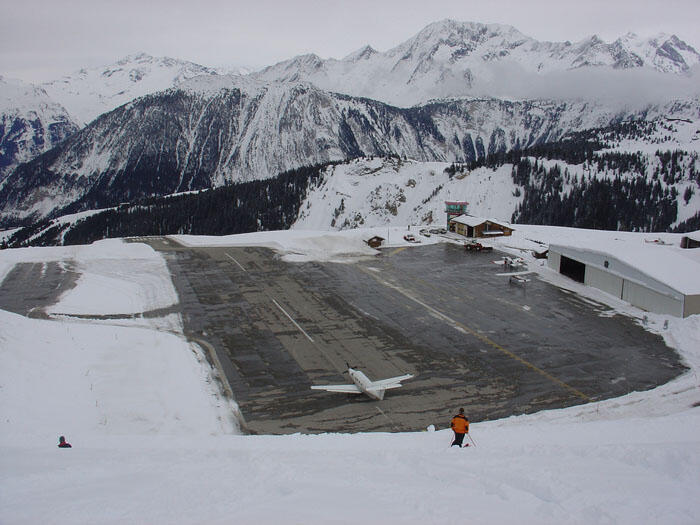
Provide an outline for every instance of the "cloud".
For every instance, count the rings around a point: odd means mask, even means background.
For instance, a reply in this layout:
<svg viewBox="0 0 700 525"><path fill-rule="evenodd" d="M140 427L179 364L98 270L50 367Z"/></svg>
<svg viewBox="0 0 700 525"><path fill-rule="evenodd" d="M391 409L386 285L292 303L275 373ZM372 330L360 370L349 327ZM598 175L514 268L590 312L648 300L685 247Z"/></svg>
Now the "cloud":
<svg viewBox="0 0 700 525"><path fill-rule="evenodd" d="M588 67L558 72L539 74L525 71L522 67L512 62L503 62L491 65L477 76L472 91L472 95L522 99L541 98L567 100L593 100L626 105L632 107L662 102L677 98L700 97L700 66L695 66L685 74L664 74L648 68L615 69L608 67Z"/></svg>

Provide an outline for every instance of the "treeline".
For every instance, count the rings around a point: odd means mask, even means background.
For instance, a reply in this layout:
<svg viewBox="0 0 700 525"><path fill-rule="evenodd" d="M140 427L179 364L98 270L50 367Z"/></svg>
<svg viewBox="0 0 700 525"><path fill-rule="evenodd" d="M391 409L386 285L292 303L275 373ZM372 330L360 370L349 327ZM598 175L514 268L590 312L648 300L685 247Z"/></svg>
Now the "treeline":
<svg viewBox="0 0 700 525"><path fill-rule="evenodd" d="M510 164L517 196L524 195L512 218L511 222L631 231L668 231L677 218L678 195L675 184L692 179L697 185L687 185L682 197L687 204L700 184L698 154L681 151L656 152L655 157L639 153L634 154L603 151L613 141L649 137L664 123L636 121L616 124L608 127L569 133L558 141L483 155L470 162L454 163L445 170L451 176L481 167L496 168ZM102 238L176 234L217 235L287 229L293 224L310 187L319 183L323 169L336 162L290 170L272 179L235 184L216 189L167 197L157 197L121 205L117 208L97 213L73 224L54 224L49 221L20 229L2 243L1 247L35 246L89 243ZM675 231L700 230L700 212L676 227ZM557 165L546 167L553 159L571 165L581 165L586 176L571 175L568 170ZM391 155L400 164L403 160L397 155Z"/></svg>
<svg viewBox="0 0 700 525"><path fill-rule="evenodd" d="M674 228L670 232L679 233L691 232L695 231L700 230L700 211L693 216L686 220L680 223Z"/></svg>
<svg viewBox="0 0 700 525"><path fill-rule="evenodd" d="M173 234L222 235L268 230L288 229L294 221L310 187L319 183L322 171L328 164L289 170L272 179L234 184L215 189L166 197L149 198L136 204L124 204L117 208L104 211L80 220L70 227L66 225L48 228L48 222L19 230L4 243L4 247L85 244L106 238Z"/></svg>
<svg viewBox="0 0 700 525"><path fill-rule="evenodd" d="M540 162L523 159L512 169L513 182L523 187L523 199L512 216L512 222L576 227L581 228L633 231L668 231L677 218L677 190L672 186L664 186L659 180L647 179L640 171L644 171L645 167L636 163L635 155L612 154L602 162L606 169L614 170L616 174L608 178L584 177L571 177L567 170L562 171L558 164L548 169Z"/></svg>
<svg viewBox="0 0 700 525"><path fill-rule="evenodd" d="M597 152L605 147L605 144L583 134L569 134L559 141L550 143L544 143L526 148L493 153L469 163L464 163L456 167L458 172L460 167L471 170L481 167L495 169L507 164L517 164L524 158L534 158L552 160L559 160L571 164L579 164L593 161Z"/></svg>
<svg viewBox="0 0 700 525"><path fill-rule="evenodd" d="M571 164L596 163L599 171L603 171L606 165L611 169L630 171L641 174L645 174L646 162L642 155L611 152L601 153L603 149L609 148L623 140L648 140L659 128L666 129L666 125L661 121L624 121L604 127L567 133L557 141L541 143L524 148L516 147L507 151L499 151L478 158L470 162L454 163L449 169L452 173L484 167L495 169L506 164L516 164L523 158L531 157L539 159L558 160ZM690 169L689 178L700 181L694 162L684 162L684 157L689 156L697 160L697 154L683 151L657 151L656 155L662 164L656 174L668 176L671 172L677 176L685 169ZM663 178L669 184L674 183Z"/></svg>
<svg viewBox="0 0 700 525"><path fill-rule="evenodd" d="M272 179L242 183L196 193L151 199L143 204L110 211L90 217L77 224L65 234L64 244L85 244L102 238L153 235L183 234L204 235L223 235L268 230L288 229L294 221L311 184L318 183L323 166L303 167L285 172Z"/></svg>

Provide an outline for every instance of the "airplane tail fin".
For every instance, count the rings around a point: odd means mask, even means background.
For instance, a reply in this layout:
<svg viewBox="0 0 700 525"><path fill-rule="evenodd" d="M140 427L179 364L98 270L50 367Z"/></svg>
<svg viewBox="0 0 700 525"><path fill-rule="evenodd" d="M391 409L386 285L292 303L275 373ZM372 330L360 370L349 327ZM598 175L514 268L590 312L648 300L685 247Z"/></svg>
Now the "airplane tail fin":
<svg viewBox="0 0 700 525"><path fill-rule="evenodd" d="M385 389L383 388L368 388L367 390L367 394L371 397L375 399L380 401L384 399Z"/></svg>

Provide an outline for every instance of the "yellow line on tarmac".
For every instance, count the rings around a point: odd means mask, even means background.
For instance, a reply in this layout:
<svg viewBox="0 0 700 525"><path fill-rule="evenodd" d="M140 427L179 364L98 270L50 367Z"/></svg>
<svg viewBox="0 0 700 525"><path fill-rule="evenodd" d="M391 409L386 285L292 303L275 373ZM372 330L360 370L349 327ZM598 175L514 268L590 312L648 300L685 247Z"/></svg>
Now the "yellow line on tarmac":
<svg viewBox="0 0 700 525"><path fill-rule="evenodd" d="M475 337L522 364L528 368L536 372L558 385L572 392L572 393L588 402L593 401L590 397L563 381L553 376L535 365L506 349L489 338L460 323L455 320L455 324Z"/></svg>
<svg viewBox="0 0 700 525"><path fill-rule="evenodd" d="M397 248L388 254L388 256L392 256L397 254L401 252L406 249L408 248L404 246L405 247L401 247Z"/></svg>
<svg viewBox="0 0 700 525"><path fill-rule="evenodd" d="M365 273L376 279L379 283L400 293L409 299L425 308L441 319L452 325L457 329L468 333L511 358L563 388L570 391L578 397L588 402L593 401L590 397L540 368L503 347L484 335L451 318L443 313L413 296L405 290L380 278L376 275L359 266L359 268Z"/></svg>

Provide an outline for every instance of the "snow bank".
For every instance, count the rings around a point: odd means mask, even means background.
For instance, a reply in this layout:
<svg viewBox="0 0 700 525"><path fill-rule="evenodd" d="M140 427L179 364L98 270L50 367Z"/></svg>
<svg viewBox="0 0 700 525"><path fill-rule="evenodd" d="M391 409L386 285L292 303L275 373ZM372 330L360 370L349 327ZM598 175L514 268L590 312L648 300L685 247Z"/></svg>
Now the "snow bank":
<svg viewBox="0 0 700 525"><path fill-rule="evenodd" d="M153 249L144 244L136 243L126 243L120 239L105 239L89 245L80 245L56 247L38 247L9 249L0 252L0 262L7 271L0 273L0 279L4 279L6 273L14 264L21 263L64 261L74 259L84 261L90 261L106 259L113 259L117 260L142 258L147 259L160 258Z"/></svg>
<svg viewBox="0 0 700 525"><path fill-rule="evenodd" d="M178 434L207 434L231 431L231 426L216 409L215 388L204 357L181 336L147 328L59 322L26 318L0 310L0 380L2 387L0 427L5 445L48 445L63 433L79 446L98 443L104 435Z"/></svg>
<svg viewBox="0 0 700 525"><path fill-rule="evenodd" d="M236 428L230 420L231 407L219 399L213 372L199 349L185 340L179 316L172 314L146 319L139 314L176 304L177 297L163 258L146 245L110 240L88 246L7 250L0 252L0 266L6 270L20 262L62 261L81 274L75 286L47 311L54 316L51 320L31 319L0 310L0 380L3 417L0 426L6 443L45 443L56 439L59 434L88 441L95 440L97 436L188 433L206 435L232 431Z"/></svg>
<svg viewBox="0 0 700 525"><path fill-rule="evenodd" d="M403 238L408 232L420 237L416 228L402 227L384 227L348 230L336 232L301 230L259 232L225 236L208 236L174 235L168 237L186 246L201 247L218 247L255 246L264 247L277 251L285 261L292 262L314 261L327 262L352 262L359 257L372 257L379 253L367 245L366 241L376 235L383 237L385 241L383 245L395 247L414 245ZM425 244L439 242L437 238L430 238L421 237L421 242Z"/></svg>

